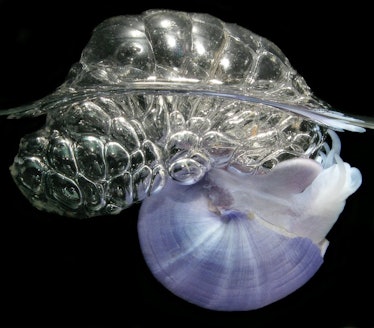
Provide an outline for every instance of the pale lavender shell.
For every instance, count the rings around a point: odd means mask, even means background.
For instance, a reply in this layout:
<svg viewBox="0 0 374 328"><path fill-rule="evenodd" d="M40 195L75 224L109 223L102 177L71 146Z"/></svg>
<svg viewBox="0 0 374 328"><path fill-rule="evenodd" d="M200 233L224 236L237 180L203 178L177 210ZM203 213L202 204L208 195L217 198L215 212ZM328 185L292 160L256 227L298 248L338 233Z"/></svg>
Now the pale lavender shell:
<svg viewBox="0 0 374 328"><path fill-rule="evenodd" d="M149 268L158 280L179 297L202 307L216 310L235 311L256 309L283 298L300 287L313 276L323 262L320 248L308 238L287 236L270 229L255 218L250 218L244 213L233 210L227 210L220 216L209 209L209 200L205 191L207 180L192 186L183 186L171 181L164 190L144 201L140 211L139 236L142 249Z"/></svg>
<svg viewBox="0 0 374 328"><path fill-rule="evenodd" d="M296 159L282 162L267 175L234 174L224 169L215 169L209 172L203 180L192 186L181 185L170 180L165 188L158 193L144 200L139 215L138 231L141 247L148 266L156 278L173 293L190 302L208 309L228 311L240 311L256 309L274 302L290 294L308 281L321 266L328 243L325 237L343 209L346 198L362 184L360 172L342 161L332 150L336 162L326 168L311 159Z"/></svg>

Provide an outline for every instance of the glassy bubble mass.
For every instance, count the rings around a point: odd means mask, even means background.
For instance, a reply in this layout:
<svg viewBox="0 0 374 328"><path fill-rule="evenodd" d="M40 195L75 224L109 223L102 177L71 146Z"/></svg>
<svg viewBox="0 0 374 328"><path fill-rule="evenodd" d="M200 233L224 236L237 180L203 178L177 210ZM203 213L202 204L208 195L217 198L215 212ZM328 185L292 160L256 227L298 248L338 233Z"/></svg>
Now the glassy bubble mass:
<svg viewBox="0 0 374 328"><path fill-rule="evenodd" d="M221 311L247 311L264 307L285 297L305 284L320 269L328 244L326 236L343 210L347 198L360 187L361 172L340 158L341 144L336 131L363 132L374 127L372 121L354 118L333 110L327 103L316 97L282 52L274 43L236 24L225 22L208 14L166 10L149 10L139 15L117 16L104 21L96 27L78 62L71 69L65 82L53 93L29 105L6 110L1 113L12 118L32 117L46 115L46 123L41 129L23 137L10 172L19 189L36 208L74 218L84 218L117 214L136 203L142 203L139 214L138 231L140 244L146 263L159 282L180 298L204 308Z"/></svg>

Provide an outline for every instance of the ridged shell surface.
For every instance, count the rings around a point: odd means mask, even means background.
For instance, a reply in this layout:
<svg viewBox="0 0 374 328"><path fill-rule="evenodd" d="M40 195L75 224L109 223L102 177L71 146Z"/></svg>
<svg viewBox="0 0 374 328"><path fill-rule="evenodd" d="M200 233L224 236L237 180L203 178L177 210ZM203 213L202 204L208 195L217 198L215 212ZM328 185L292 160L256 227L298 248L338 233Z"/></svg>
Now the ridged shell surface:
<svg viewBox="0 0 374 328"><path fill-rule="evenodd" d="M358 189L361 183L361 173L342 161L337 154L333 154L337 161L325 168L312 159L294 159L280 163L267 175L238 174L222 169L213 169L199 182L191 186L184 186L172 181L157 194L144 200L139 215L138 230L141 247L146 261L151 271L159 281L173 293L194 304L213 310L236 311L253 310L270 304L290 294L307 282L315 273L322 263L328 243L325 237L343 209L347 197Z"/></svg>
<svg viewBox="0 0 374 328"><path fill-rule="evenodd" d="M245 311L259 308L283 298L300 287L313 276L323 262L321 250L311 239L283 234L270 226L265 225L262 220L243 211L227 208L219 213L214 211L211 197L222 197L223 192L218 195L207 189L211 183L205 180L192 186L182 186L172 182L159 193L143 203L140 211L139 234L142 250L148 265L157 279L175 294L192 303L208 309L230 311ZM220 201L220 205L225 208L225 202ZM214 172L209 176L214 180Z"/></svg>

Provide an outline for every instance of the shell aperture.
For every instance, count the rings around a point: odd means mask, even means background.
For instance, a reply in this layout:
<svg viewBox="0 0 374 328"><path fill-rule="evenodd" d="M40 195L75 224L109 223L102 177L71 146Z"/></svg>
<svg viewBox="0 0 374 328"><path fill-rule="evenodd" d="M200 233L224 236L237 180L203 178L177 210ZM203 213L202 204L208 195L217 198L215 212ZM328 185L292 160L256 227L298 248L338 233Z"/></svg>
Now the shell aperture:
<svg viewBox="0 0 374 328"><path fill-rule="evenodd" d="M71 68L67 81L52 94L30 105L3 111L2 115L16 117L46 115L46 124L38 131L23 138L11 169L11 173L18 187L36 208L63 215L79 218L118 214L136 202L143 202L139 220L139 235L146 260L157 279L178 296L203 307L218 310L248 310L264 306L287 295L305 283L320 267L328 243L324 238L344 207L345 199L359 187L361 180L359 171L351 167L339 157L340 147L339 138L332 130L361 132L374 126L372 122L349 117L332 110L326 103L314 96L304 80L291 66L284 54L271 42L237 25L226 23L210 15L162 10L150 10L138 16L120 16L108 19L96 28L78 63Z"/></svg>

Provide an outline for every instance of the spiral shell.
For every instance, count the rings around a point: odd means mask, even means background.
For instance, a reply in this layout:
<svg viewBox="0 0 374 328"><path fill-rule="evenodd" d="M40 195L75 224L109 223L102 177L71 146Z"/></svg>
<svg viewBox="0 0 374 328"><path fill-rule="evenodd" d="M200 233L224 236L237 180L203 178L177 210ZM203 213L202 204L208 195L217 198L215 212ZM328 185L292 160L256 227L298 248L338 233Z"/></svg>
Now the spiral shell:
<svg viewBox="0 0 374 328"><path fill-rule="evenodd" d="M311 159L294 159L280 163L268 175L234 174L222 169L210 171L203 180L193 186L181 186L172 181L159 193L145 200L141 207L138 226L140 242L145 259L154 276L173 293L190 302L212 310L236 311L253 310L270 304L288 295L306 283L315 273L322 263L328 243L325 237L343 209L347 197L357 190L361 183L360 171L344 163L335 152L334 164L323 167Z"/></svg>

